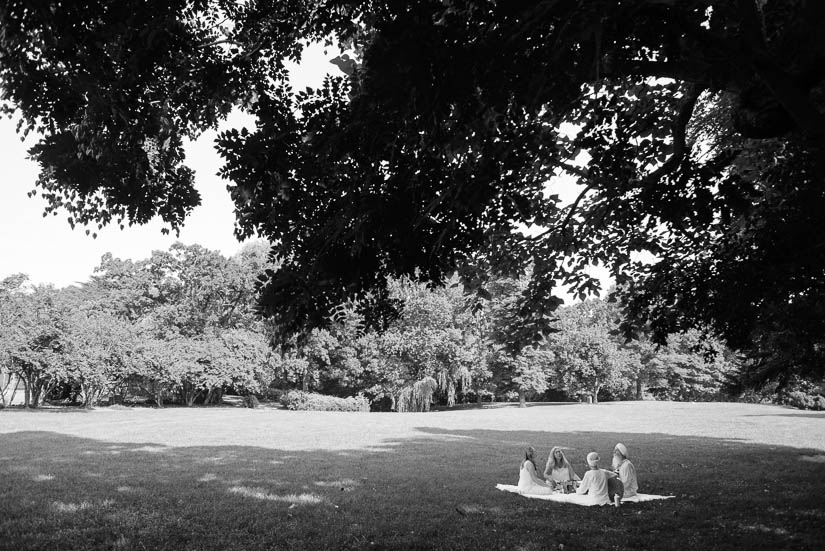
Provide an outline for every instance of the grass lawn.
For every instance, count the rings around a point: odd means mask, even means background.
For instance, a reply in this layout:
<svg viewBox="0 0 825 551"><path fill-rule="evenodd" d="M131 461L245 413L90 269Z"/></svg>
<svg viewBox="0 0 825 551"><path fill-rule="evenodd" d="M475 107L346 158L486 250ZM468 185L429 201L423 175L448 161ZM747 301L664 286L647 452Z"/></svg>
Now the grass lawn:
<svg viewBox="0 0 825 551"><path fill-rule="evenodd" d="M647 402L599 404L536 404L525 409L506 407L412 414L297 412L274 409L198 408L0 411L0 549L174 549L259 550L270 549L559 549L821 549L825 540L825 412L805 412L773 406ZM637 469L641 492L675 495L676 499L612 507L583 507L533 500L494 489L496 483L516 484L523 446L535 445L542 463L553 445L561 445L581 476L586 452L599 450L606 465L613 446L620 441L627 445Z"/></svg>

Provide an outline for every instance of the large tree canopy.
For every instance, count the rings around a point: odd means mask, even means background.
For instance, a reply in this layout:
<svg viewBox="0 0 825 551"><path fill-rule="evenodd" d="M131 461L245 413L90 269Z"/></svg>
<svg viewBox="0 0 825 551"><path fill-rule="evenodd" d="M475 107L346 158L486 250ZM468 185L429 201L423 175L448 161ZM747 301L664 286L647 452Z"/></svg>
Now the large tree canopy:
<svg viewBox="0 0 825 551"><path fill-rule="evenodd" d="M537 335L558 303L549 297L558 280L585 294L599 287L581 268L597 262L608 266L620 285L631 316L627 329L650 323L657 338L699 322L722 333L733 346L764 352L765 376L781 370L822 369L825 326L825 198L823 150L825 143L825 3L813 0L601 0L350 2L339 0L300 1L44 2L13 0L0 7L0 71L4 101L45 134L31 152L44 168L39 183L53 207L68 208L73 220L107 223L113 216L138 223L157 213L174 227L197 200L180 146L182 138L213 125L234 103L258 116L257 129L225 132L217 142L237 212L237 234L242 237L257 233L271 240L282 265L266 275L261 306L287 334L322 322L329 308L350 295L372 291L373 305L384 303L387 277L402 275L438 282L457 269L470 289L484 296L489 271L512 275L533 274L520 303L522 325ZM336 60L347 76L327 79L321 89L291 93L282 60L298 56L305 41L329 37L353 52ZM566 206L546 192L548 180L561 173L577 178L582 193ZM529 237L518 231L524 224L543 228ZM634 253L651 252L657 262L643 263Z"/></svg>

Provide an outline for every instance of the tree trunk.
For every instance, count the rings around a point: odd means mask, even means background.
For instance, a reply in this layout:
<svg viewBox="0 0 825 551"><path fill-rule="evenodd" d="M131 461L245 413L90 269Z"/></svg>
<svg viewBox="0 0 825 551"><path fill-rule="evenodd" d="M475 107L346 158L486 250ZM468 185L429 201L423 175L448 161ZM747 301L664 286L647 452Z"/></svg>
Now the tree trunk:
<svg viewBox="0 0 825 551"><path fill-rule="evenodd" d="M483 397L480 389L477 392L477 404L481 404L483 401Z"/></svg>
<svg viewBox="0 0 825 551"><path fill-rule="evenodd" d="M8 399L8 404L11 405L17 392L19 391L20 383L20 378L16 376L14 387L12 390L10 397Z"/></svg>
<svg viewBox="0 0 825 551"><path fill-rule="evenodd" d="M31 393L31 399L30 408L37 408L39 405L41 400L42 388L38 385L34 384L32 388Z"/></svg>
<svg viewBox="0 0 825 551"><path fill-rule="evenodd" d="M24 407L29 408L31 403L31 384L29 380L28 376L24 375L22 378L24 387Z"/></svg>
<svg viewBox="0 0 825 551"><path fill-rule="evenodd" d="M636 400L642 400L643 398L643 388L644 390L642 379L640 375L636 380Z"/></svg>
<svg viewBox="0 0 825 551"><path fill-rule="evenodd" d="M11 404L14 398L17 388L19 385L19 379L11 374L10 372L0 372L0 407L5 407ZM11 388L11 393L7 400L6 394ZM14 386L12 386L12 380L14 380ZM5 380L5 383L1 382Z"/></svg>
<svg viewBox="0 0 825 551"><path fill-rule="evenodd" d="M526 408L526 398L525 391L521 389L519 389L519 408Z"/></svg>
<svg viewBox="0 0 825 551"><path fill-rule="evenodd" d="M182 400L187 407L192 407L195 401L202 391L203 390L198 388L193 384L188 382L184 382L181 386L181 396Z"/></svg>
<svg viewBox="0 0 825 551"><path fill-rule="evenodd" d="M91 386L85 383L81 383L81 388L82 404L84 409L93 409L93 391Z"/></svg>
<svg viewBox="0 0 825 551"><path fill-rule="evenodd" d="M204 402L204 404L220 404L222 400L223 388L221 387L211 387L208 392Z"/></svg>
<svg viewBox="0 0 825 551"><path fill-rule="evenodd" d="M36 408L40 405L43 392L42 385L38 384L37 380L33 378L29 383L30 397L30 401L28 407L32 408Z"/></svg>
<svg viewBox="0 0 825 551"><path fill-rule="evenodd" d="M204 405L210 405L219 403L220 398L219 394L220 390L218 387L210 387L204 400Z"/></svg>
<svg viewBox="0 0 825 551"><path fill-rule="evenodd" d="M156 381L152 380L154 381L150 381L151 386L152 390L153 398L158 408L163 408L163 392L162 385Z"/></svg>
<svg viewBox="0 0 825 551"><path fill-rule="evenodd" d="M600 389L601 385L600 383L596 383L594 386L593 393L593 404L598 404L598 393Z"/></svg>

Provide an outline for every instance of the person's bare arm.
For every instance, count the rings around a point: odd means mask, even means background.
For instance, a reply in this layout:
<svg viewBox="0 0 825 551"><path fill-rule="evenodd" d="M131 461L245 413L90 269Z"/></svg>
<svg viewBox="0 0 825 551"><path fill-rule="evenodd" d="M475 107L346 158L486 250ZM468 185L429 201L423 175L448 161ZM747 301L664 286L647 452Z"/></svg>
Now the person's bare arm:
<svg viewBox="0 0 825 551"><path fill-rule="evenodd" d="M542 479L538 475L532 462L526 461L526 467L528 472L533 482L539 485L546 485L547 483Z"/></svg>

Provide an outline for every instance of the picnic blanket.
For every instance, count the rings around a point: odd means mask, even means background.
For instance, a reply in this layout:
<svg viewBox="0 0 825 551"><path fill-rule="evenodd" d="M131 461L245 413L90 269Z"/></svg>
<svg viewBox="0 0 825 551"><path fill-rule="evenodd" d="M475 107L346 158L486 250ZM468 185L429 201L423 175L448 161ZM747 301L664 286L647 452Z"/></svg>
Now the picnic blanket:
<svg viewBox="0 0 825 551"><path fill-rule="evenodd" d="M602 503L595 502L591 497L587 495L556 493L545 495L521 493L516 485L497 484L496 488L500 490L519 494L524 497L552 501L562 503L571 503L577 505L588 506L601 505ZM669 496L638 493L634 496L621 499L622 504L650 501L654 500L669 499L676 496Z"/></svg>

